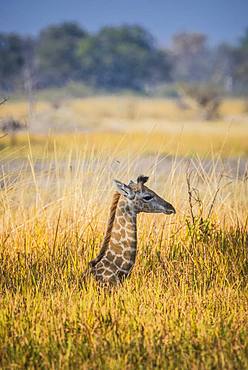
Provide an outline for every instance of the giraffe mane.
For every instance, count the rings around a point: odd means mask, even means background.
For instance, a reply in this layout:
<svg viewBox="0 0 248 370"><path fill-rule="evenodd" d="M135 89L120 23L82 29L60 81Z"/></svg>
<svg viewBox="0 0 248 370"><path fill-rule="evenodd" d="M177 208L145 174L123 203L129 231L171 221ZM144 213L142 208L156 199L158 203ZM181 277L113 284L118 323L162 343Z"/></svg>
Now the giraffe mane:
<svg viewBox="0 0 248 370"><path fill-rule="evenodd" d="M109 218L107 228L101 247L100 251L97 257L91 261L89 262L89 266L92 267L93 267L101 260L105 253L109 244L110 240L116 213L116 211L120 196L120 193L116 192L115 192L112 199L112 205L111 203Z"/></svg>

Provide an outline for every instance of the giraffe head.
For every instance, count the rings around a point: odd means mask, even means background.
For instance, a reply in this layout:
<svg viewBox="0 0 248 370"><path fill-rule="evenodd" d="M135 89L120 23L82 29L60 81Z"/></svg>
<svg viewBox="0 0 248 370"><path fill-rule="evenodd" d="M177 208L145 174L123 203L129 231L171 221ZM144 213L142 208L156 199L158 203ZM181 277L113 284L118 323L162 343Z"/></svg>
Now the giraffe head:
<svg viewBox="0 0 248 370"><path fill-rule="evenodd" d="M170 203L166 201L146 186L144 184L148 181L148 177L141 175L137 179L137 183L132 181L127 185L119 181L114 180L117 190L123 197L127 199L130 208L136 213L144 212L149 213L158 213L171 214L176 213L175 209Z"/></svg>

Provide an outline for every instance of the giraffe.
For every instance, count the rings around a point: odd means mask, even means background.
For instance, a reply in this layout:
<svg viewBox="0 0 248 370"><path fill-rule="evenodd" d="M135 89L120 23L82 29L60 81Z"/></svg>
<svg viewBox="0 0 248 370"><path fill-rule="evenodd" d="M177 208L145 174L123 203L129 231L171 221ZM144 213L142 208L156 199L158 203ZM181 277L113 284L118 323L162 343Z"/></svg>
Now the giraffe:
<svg viewBox="0 0 248 370"><path fill-rule="evenodd" d="M153 191L144 185L148 180L147 176L140 175L137 180L137 183L130 181L128 185L116 180L114 182L116 189L113 198L108 225L99 255L89 263L89 272L93 275L98 282L109 285L115 285L123 281L131 272L135 262L137 247L137 216L140 212L153 213L175 214L176 212L173 206L158 195Z"/></svg>

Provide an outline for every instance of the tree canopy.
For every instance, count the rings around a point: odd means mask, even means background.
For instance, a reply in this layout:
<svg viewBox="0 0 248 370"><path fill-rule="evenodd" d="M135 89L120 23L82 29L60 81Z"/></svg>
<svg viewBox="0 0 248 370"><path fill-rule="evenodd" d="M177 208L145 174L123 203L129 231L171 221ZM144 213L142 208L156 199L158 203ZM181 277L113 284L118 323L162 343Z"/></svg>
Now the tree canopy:
<svg viewBox="0 0 248 370"><path fill-rule="evenodd" d="M142 28L137 26L130 27L124 26L119 28L109 27L105 27L96 35L83 40L80 44L78 54L81 62L82 72L82 78L97 86L101 86L107 88L123 88L142 89L146 83L155 82L156 79L161 78L168 79L170 72L170 67L166 57L156 46L152 36Z"/></svg>
<svg viewBox="0 0 248 370"><path fill-rule="evenodd" d="M24 64L24 56L23 52L24 48L24 41L19 35L15 34L6 34L0 33L0 75L1 87L7 90L12 88L17 81L18 78L22 71Z"/></svg>
<svg viewBox="0 0 248 370"><path fill-rule="evenodd" d="M62 86L71 81L78 81L94 87L115 90L123 89L142 90L170 81L189 83L208 83L212 81L224 86L231 81L231 87L248 85L248 28L236 45L223 44L216 47L209 47L206 34L194 32L174 34L170 48L160 48L154 38L146 29L137 25L127 25L112 27L104 27L94 34L88 32L79 25L73 22L65 22L57 25L51 25L42 30L36 38L24 37L17 34L0 33L0 88L6 90L15 89L28 78L33 80L31 85L38 88L54 86Z"/></svg>
<svg viewBox="0 0 248 370"><path fill-rule="evenodd" d="M81 29L77 24L68 22L57 26L50 26L46 29L42 30L37 41L36 50L36 54L39 70L41 77L41 84L50 85L50 84L57 85L62 85L70 79L77 79L79 76L80 65L77 56L78 43L88 36L87 32Z"/></svg>

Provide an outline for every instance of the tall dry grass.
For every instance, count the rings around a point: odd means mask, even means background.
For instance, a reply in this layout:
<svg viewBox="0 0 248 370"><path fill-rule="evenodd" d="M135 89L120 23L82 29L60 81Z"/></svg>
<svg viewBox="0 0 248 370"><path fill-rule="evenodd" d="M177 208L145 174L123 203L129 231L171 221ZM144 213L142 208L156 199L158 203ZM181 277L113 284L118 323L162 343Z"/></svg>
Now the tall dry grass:
<svg viewBox="0 0 248 370"><path fill-rule="evenodd" d="M248 140L247 127L240 130L233 126L231 129L215 128L213 132L203 128L193 130L181 129L177 131L157 132L153 130L146 132L141 131L123 133L119 132L107 131L103 132L67 133L56 134L52 133L47 135L41 134L34 134L28 135L22 132L15 136L14 146L10 135L1 138L0 143L1 156L11 158L26 158L29 153L29 140L33 148L33 153L36 158L42 159L45 153L50 159L54 157L54 148L56 148L57 155L61 158L65 158L73 147L74 158L76 151L87 151L89 157L92 155L92 150L94 150L94 156L98 158L107 156L112 152L112 158L121 158L136 154L138 158L144 156L157 155L183 157L187 158L194 157L198 157L212 159L212 157L225 159L232 158L246 158L248 154Z"/></svg>
<svg viewBox="0 0 248 370"><path fill-rule="evenodd" d="M182 109L176 100L161 98L150 98L130 96L96 96L79 99L80 98L68 99L62 98L57 100L56 103L47 101L36 100L34 95L33 107L38 114L53 110L58 110L63 107L69 109L71 114L75 113L77 117L84 117L89 120L93 119L114 118L121 118L133 120L148 118L163 119L167 118L172 121L180 120L191 119L197 116L197 109L193 106L189 105ZM29 102L22 100L10 100L1 107L0 114L0 118L11 116L16 119L28 119L29 109ZM220 106L220 114L222 118L229 115L233 116L247 113L246 108L246 99L225 98Z"/></svg>
<svg viewBox="0 0 248 370"><path fill-rule="evenodd" d="M218 160L214 159L207 170L199 159L189 163L174 161L169 171L160 166L160 152L148 163L143 142L140 147L117 159L118 147L96 151L91 146L75 147L61 157L55 143L48 156L47 151L36 160L34 145L30 144L24 161L15 158L16 154L3 151L0 199L1 224L0 245L1 268L0 273L0 367L5 368L33 368L56 369L76 368L105 369L146 369L153 368L174 369L203 368L244 369L248 367L247 316L248 305L247 288L248 258L247 223L248 188L246 175L239 177L224 171L219 172ZM111 200L113 177L125 181L136 178L141 171L150 176L149 185L175 206L177 212L176 216L152 215L140 215L138 222L138 256L132 275L117 289L110 291L100 289L92 279L82 281L82 274L89 260L98 253L107 220L108 208Z"/></svg>
<svg viewBox="0 0 248 370"><path fill-rule="evenodd" d="M201 113L198 108L190 105L182 108L177 100L153 98L144 98L132 96L106 96L90 97L82 99L62 99L55 102L35 100L35 95L32 104L25 101L9 101L2 105L0 111L0 120L11 117L21 121L29 126L32 131L45 132L51 130L59 132L63 131L82 130L113 130L121 132L140 131L150 131L151 127L157 131L170 132L178 132L182 131L182 127L187 131L202 131L206 130L214 134L216 129L222 132L230 129L230 126L235 126L236 130L244 132L246 130L248 118L247 114L246 103L245 99L224 99L219 109L219 119L213 122L203 122Z"/></svg>

